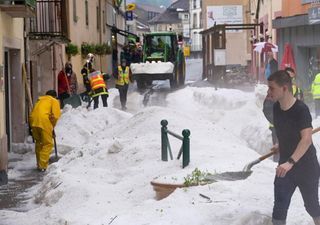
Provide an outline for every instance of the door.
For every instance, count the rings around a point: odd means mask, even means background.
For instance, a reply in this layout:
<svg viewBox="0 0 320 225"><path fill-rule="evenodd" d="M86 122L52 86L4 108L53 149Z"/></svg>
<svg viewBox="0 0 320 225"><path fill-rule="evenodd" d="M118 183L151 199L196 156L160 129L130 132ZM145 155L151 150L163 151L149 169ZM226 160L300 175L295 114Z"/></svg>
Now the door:
<svg viewBox="0 0 320 225"><path fill-rule="evenodd" d="M11 101L10 80L9 75L10 73L9 51L5 50L4 55L4 71L5 91L5 105L6 125L6 130L7 138L8 150L10 153L11 148L12 138L11 119Z"/></svg>

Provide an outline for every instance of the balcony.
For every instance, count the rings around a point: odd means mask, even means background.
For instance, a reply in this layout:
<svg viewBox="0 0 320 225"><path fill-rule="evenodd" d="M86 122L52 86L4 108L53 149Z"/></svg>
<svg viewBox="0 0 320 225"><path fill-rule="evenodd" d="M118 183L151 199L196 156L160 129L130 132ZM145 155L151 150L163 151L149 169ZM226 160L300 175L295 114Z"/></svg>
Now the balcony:
<svg viewBox="0 0 320 225"><path fill-rule="evenodd" d="M5 0L0 0L0 7L1 11L5 12L12 17L17 18L21 18L34 17L36 14L36 0L17 0L13 1Z"/></svg>
<svg viewBox="0 0 320 225"><path fill-rule="evenodd" d="M65 0L38 0L36 3L36 7L37 13L36 17L30 19L30 28L28 36L34 40L47 40L47 39L64 42L68 41L68 32L67 9Z"/></svg>

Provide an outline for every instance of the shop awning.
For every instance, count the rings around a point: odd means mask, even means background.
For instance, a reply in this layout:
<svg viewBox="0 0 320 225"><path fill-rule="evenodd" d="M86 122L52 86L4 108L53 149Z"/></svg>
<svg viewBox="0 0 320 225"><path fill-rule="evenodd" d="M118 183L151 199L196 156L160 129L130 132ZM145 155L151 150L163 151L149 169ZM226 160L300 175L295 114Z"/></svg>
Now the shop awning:
<svg viewBox="0 0 320 225"><path fill-rule="evenodd" d="M309 22L308 14L302 14L304 15L299 15L287 17L283 17L277 18L272 21L272 28L278 29L281 28L293 27L310 25Z"/></svg>

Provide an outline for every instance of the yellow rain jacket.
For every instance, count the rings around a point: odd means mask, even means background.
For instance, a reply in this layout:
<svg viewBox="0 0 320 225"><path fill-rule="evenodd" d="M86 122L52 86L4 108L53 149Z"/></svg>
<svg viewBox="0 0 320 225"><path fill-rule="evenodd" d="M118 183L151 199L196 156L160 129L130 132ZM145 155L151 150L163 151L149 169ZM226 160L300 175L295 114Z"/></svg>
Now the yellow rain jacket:
<svg viewBox="0 0 320 225"><path fill-rule="evenodd" d="M59 101L51 96L47 95L39 97L39 98L31 114L30 119L30 126L32 127L36 127L40 128L44 130L50 134L52 134L53 129L61 115L60 109L60 105Z"/></svg>
<svg viewBox="0 0 320 225"><path fill-rule="evenodd" d="M37 164L38 169L42 170L48 168L49 159L53 146L53 129L57 122L61 114L60 109L60 104L58 100L48 95L40 96L31 114L30 119L30 125L32 128L32 134L35 140L35 149Z"/></svg>

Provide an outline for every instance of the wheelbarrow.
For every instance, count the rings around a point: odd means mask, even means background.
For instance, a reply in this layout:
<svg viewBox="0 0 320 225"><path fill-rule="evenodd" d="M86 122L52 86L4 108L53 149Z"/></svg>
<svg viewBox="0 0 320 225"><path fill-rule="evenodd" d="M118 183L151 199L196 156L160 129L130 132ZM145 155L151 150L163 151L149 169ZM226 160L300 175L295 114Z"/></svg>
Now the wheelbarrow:
<svg viewBox="0 0 320 225"><path fill-rule="evenodd" d="M273 155L277 153L280 150L276 147L272 147L274 148L271 148L269 153L266 154L261 156L257 159L251 162L246 165L245 166L242 171L231 172L227 172L216 174L207 175L206 178L206 180L210 181L225 180L240 180L245 179L251 175L252 171L252 167L257 164L268 158ZM320 127L313 129L312 134L314 134L320 131Z"/></svg>

